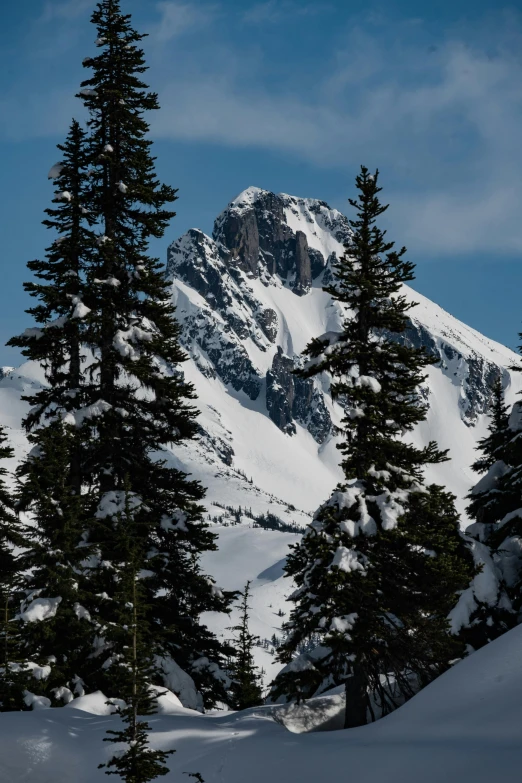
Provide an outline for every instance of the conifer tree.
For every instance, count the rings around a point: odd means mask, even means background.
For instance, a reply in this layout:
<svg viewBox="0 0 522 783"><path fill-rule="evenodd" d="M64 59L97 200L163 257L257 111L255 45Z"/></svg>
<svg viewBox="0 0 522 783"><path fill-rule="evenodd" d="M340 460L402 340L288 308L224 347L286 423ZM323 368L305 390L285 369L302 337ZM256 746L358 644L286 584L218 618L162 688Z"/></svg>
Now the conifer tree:
<svg viewBox="0 0 522 783"><path fill-rule="evenodd" d="M517 400L508 416L501 387L498 383L495 389L489 435L478 445L484 456L473 465L476 470L488 470L469 494L468 514L477 521L465 531L472 538L475 557L483 572L470 584L466 613L461 612L461 635L475 648L480 647L520 622L522 606L522 514L520 508L520 498L522 490L522 448L520 444L520 434L522 430L522 403ZM520 371L520 367L514 366L511 370Z"/></svg>
<svg viewBox="0 0 522 783"><path fill-rule="evenodd" d="M235 632L234 646L235 650L235 655L231 669L231 691L234 709L241 710L257 706L263 703L263 698L260 673L254 662L253 649L259 638L251 633L249 627L249 615L250 581L248 581L241 595L240 612L240 618L238 624L228 629Z"/></svg>
<svg viewBox="0 0 522 783"><path fill-rule="evenodd" d="M459 600L454 612L459 618L456 630L472 649L478 649L514 626L518 620L509 595L508 583L513 575L508 563L513 557L504 558L507 552L497 550L499 543L497 529L498 521L504 514L502 507L506 500L504 492L499 489L499 482L508 469L507 465L509 446L513 433L509 426L508 408L505 404L502 380L500 376L494 383L487 436L479 441L477 448L480 455L471 468L479 473L485 473L469 493L468 516L476 521L466 529L466 535L472 540L471 548L479 573L473 578L467 591Z"/></svg>
<svg viewBox="0 0 522 783"><path fill-rule="evenodd" d="M18 520L14 510L14 499L6 484L7 469L0 463L0 673L0 711L23 709L23 699L24 681L19 670L24 668L20 644L20 639L15 620L17 605L16 600L20 589L21 573L19 558L13 549L21 544L22 538ZM0 427L0 462L13 457L14 452L8 441L4 429Z"/></svg>
<svg viewBox="0 0 522 783"><path fill-rule="evenodd" d="M49 175L54 185L53 207L46 209L47 218L42 223L56 235L47 250L45 259L29 261L27 266L37 279L24 284L25 290L39 302L27 311L39 326L29 328L21 335L11 338L8 344L22 349L23 356L42 364L48 384L25 398L30 403L31 409L24 422L27 432L43 426L51 419L82 408L88 396L82 389L86 382L85 365L85 320L89 312L84 300L87 295L85 269L89 261L94 241L88 204L87 154L85 134L78 122L73 119L65 143L57 146L62 155L61 160L52 167ZM75 492L79 495L81 487L80 465L81 457L78 451L72 467Z"/></svg>
<svg viewBox="0 0 522 783"><path fill-rule="evenodd" d="M463 648L449 633L447 615L474 571L459 532L453 496L437 486L423 486L424 467L447 458L433 442L421 449L403 437L426 417L426 408L417 391L432 360L423 349L413 348L403 337L410 308L400 286L413 278L414 265L404 259L405 249L396 252L375 223L387 207L379 202L378 172L373 176L364 166L356 179L358 199L349 202L358 212L351 224L353 232L343 257L335 263L333 282L324 289L343 307L345 315L339 335L316 339L305 349L310 361L301 372L306 378L325 371L331 374L331 395L343 405L340 451L345 479L316 514L312 523L287 560L286 573L297 582L286 638L279 651L279 659L288 664L276 681L272 697L306 698L334 685L346 683L346 727L360 725L375 715L373 705L384 715L445 669ZM315 634L320 634L321 644L310 653L296 658L296 652Z"/></svg>
<svg viewBox="0 0 522 783"><path fill-rule="evenodd" d="M91 18L97 29L98 55L83 61L92 75L82 83L80 93L89 112L90 214L96 222L97 248L87 272L89 317L87 341L95 357L88 370L97 387L88 407L91 431L88 474L96 504L92 516L104 522L93 529L91 539L96 546L99 567L91 573L98 592L113 596L114 586L108 564L121 560L119 529L107 523L120 509L124 482L141 503L135 526L144 567L151 576L144 582L154 649L159 657L172 658L194 678L208 706L226 699L226 678L220 673L228 649L198 620L202 611L228 611L230 596L218 591L199 566L200 553L215 548L215 538L202 518L203 487L157 455L168 445L194 437L197 431L193 387L185 381L178 365L187 359L179 345L179 331L164 270L158 259L147 256L149 238L161 237L174 213L168 207L175 199L175 190L157 181L144 112L158 108L157 98L140 79L146 68L140 43L143 37L132 28L129 15L122 14L118 0L102 0ZM112 603L107 600L99 609L111 620ZM99 686L103 687L104 668L100 668Z"/></svg>
<svg viewBox="0 0 522 783"><path fill-rule="evenodd" d="M85 344L86 320L90 311L86 304L86 269L93 249L94 237L88 205L87 154L85 134L78 122L73 119L64 145L57 145L62 157L48 172L54 186L53 206L45 210L47 217L42 223L56 235L43 258L27 263L37 280L25 284L25 288L38 302L27 311L38 324L8 342L22 349L23 354L43 367L47 383L23 398L30 404L29 413L23 422L33 449L19 467L18 510L30 512L35 521L24 529L21 564L28 575L21 596L23 604L18 626L24 657L30 663L51 674L36 680L30 677L31 669L26 670L26 688L59 703L82 693L95 633L84 605L85 587L82 575L82 561L87 555L88 519L84 513L87 505L81 489L86 487L83 472L89 437L81 412L93 395L85 367L88 360Z"/></svg>
<svg viewBox="0 0 522 783"><path fill-rule="evenodd" d="M59 484L61 499L53 498L77 516L74 531L80 535L86 559L72 566L77 554L71 542L67 568L81 571L82 618L90 617L91 631L117 621L112 564L122 562L120 514L126 480L140 507L134 526L147 579L142 584L146 591L153 650L157 659L172 659L193 676L207 706L226 699L226 677L220 669L230 651L198 619L203 611L228 611L231 595L220 592L199 567L200 553L215 548L215 538L203 520L203 488L159 455L166 446L196 436L194 390L185 382L179 366L186 358L179 345L179 332L164 271L158 260L147 255L148 239L161 237L173 213L167 207L175 198L175 191L157 181L144 112L158 108L157 98L140 79L146 68L138 34L116 0L102 0L91 18L98 31L98 55L83 61L93 74L81 85L80 96L89 110L88 134L73 121L60 161L50 171L56 187L53 207L44 224L59 234L42 261L29 262L38 282L25 285L39 303L29 311L38 324L9 342L44 367L48 385L27 398L32 407L24 426L33 433L34 451L21 472L25 505L44 518L36 521L44 539L53 525L64 526L60 514L45 507L39 490L56 468L46 447L48 436L69 440L60 453L69 454L69 465L61 465L81 507L72 512L72 500L64 483ZM111 645L96 633L93 652L77 675L89 687L112 690L107 668ZM43 556L44 550L33 538L28 559ZM50 560L34 573L52 569ZM56 424L61 419L66 426L59 434ZM53 623L41 626L50 634ZM56 618L66 605L60 602Z"/></svg>
<svg viewBox="0 0 522 783"><path fill-rule="evenodd" d="M128 783L147 783L169 773L165 761L172 752L154 751L149 747L148 738L149 724L141 717L151 715L154 711L154 701L151 683L155 676L153 659L150 642L150 629L147 623L145 607L146 594L139 578L139 569L143 558L138 550L139 538L134 529L136 500L126 489L124 509L118 516L119 528L122 535L121 552L125 559L121 562L113 564L112 572L118 586L115 598L117 609L116 621L108 628L103 630L105 638L110 643L111 659L110 668L114 683L114 688L126 704L117 709L125 725L120 731L109 730L105 741L124 744L124 749L115 754L107 763L99 766L106 769L106 775L118 775Z"/></svg>
<svg viewBox="0 0 522 783"><path fill-rule="evenodd" d="M49 699L52 703L60 705L89 689L89 671L93 666L94 643L97 633L96 624L87 607L93 605L85 574L85 562L89 556L85 512L86 496L76 494L73 477L76 439L69 431L70 427L58 420L39 430L29 439L37 445L19 469L20 486L17 507L33 516L37 523L25 525L23 544L25 550L20 556L20 564L26 575L23 587L19 626L24 660L41 667L42 676L37 681L28 677L26 685L28 690Z"/></svg>

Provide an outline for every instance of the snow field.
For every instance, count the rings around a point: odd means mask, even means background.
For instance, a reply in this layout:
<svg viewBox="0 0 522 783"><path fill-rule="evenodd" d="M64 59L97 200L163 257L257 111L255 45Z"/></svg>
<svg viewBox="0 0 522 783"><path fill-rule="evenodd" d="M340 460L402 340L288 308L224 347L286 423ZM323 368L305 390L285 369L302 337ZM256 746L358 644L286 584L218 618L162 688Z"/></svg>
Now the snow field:
<svg viewBox="0 0 522 783"><path fill-rule="evenodd" d="M178 706L175 700L164 700L161 714L150 717L152 747L177 750L168 760L169 771L164 783L185 780L185 773L200 772L206 783L289 783L337 783L345 779L362 783L486 783L519 780L522 761L522 630L520 626L456 665L395 712L376 723L345 732L295 733L303 729L303 721L285 714L286 707L262 707L241 712L204 716ZM102 694L94 694L60 709L20 713L0 714L0 783L99 783L107 778L97 765L107 760L115 748L101 742L108 728L118 728L119 718L107 714ZM314 705L314 724L319 725L330 708L323 698ZM284 719L293 731L281 725Z"/></svg>

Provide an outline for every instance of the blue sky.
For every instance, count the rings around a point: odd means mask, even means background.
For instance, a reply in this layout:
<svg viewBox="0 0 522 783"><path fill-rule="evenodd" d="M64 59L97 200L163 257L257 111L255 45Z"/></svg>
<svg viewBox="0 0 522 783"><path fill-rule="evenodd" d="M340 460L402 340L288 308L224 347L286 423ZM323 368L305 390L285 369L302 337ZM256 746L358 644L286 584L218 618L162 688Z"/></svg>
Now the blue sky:
<svg viewBox="0 0 522 783"><path fill-rule="evenodd" d="M178 213L164 239L153 248L164 259L167 244L192 225L210 232L213 219L235 195L249 185L322 199L345 211L359 164L380 168L384 199L391 204L385 219L390 237L409 249L409 258L418 264L414 287L483 333L514 347L522 324L522 3L503 5L496 0L388 0L379 3L372 0L215 0L122 0L123 9L133 13L137 28L150 34L144 45L150 66L148 81L159 94L162 110L150 117L160 177L179 189ZM42 255L48 239L40 223L52 192L46 176L73 115L81 119L81 105L73 96L83 75L81 60L93 52L94 30L88 21L94 0L28 0L3 4L0 13L0 122L2 269L0 296L0 364L16 364L18 352L2 347L6 339L26 327L28 301L22 289L26 260Z"/></svg>

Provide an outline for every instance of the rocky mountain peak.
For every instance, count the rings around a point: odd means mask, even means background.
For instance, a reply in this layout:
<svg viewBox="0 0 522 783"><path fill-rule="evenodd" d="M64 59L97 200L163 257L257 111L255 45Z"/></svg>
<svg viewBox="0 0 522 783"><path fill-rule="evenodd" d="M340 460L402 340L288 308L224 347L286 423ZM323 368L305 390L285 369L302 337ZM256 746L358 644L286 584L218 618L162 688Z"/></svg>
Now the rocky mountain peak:
<svg viewBox="0 0 522 783"><path fill-rule="evenodd" d="M215 220L212 238L194 228L171 244L168 251L168 271L173 281L173 294L181 324L183 344L203 376L218 379L236 393L246 395L283 432L294 437L300 424L321 445L335 434L336 412L328 391L328 379L301 381L291 371L299 364L301 352L311 338L328 331L340 330L344 312L320 289L333 261L341 255L350 237L349 219L323 201L274 193L251 186L236 197ZM404 293L420 305L412 310L409 327L402 339L427 349L438 361L437 373L444 375L458 392L456 403L461 421L470 428L488 408L492 384L501 373L507 386L510 382L508 351L474 332L425 298L405 286ZM437 405L429 382L423 392L430 405Z"/></svg>
<svg viewBox="0 0 522 783"><path fill-rule="evenodd" d="M302 296L310 290L312 283L324 270L333 253L339 254L343 252L343 243L349 240L350 232L347 218L324 202L312 199L300 199L284 194L276 194L250 186L231 202L214 223L213 238L229 249L232 261L252 277L278 276L298 295Z"/></svg>

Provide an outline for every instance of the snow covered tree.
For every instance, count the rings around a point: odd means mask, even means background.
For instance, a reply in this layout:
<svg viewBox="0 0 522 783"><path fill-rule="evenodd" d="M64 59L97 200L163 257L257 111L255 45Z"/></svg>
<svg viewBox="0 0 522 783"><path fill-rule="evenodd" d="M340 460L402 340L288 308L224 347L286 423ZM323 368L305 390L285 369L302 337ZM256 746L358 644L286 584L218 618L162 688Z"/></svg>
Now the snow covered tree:
<svg viewBox="0 0 522 783"><path fill-rule="evenodd" d="M118 514L118 528L121 534L121 553L124 557L123 562L113 563L111 571L117 584L116 603L116 622L101 630L111 652L110 669L114 689L125 702L124 706L118 705L118 712L125 725L120 731L109 730L105 741L124 744L124 749L119 751L105 764L100 765L108 775L117 775L129 783L147 783L169 773L165 761L172 752L154 751L149 747L148 738L149 724L139 716L146 716L155 712L154 695L150 682L158 675L154 670L152 647L150 643L150 629L147 623L145 607L146 594L142 587L139 571L142 557L138 549L139 537L134 529L136 506L136 498L125 490L124 511Z"/></svg>
<svg viewBox="0 0 522 783"><path fill-rule="evenodd" d="M85 562L89 555L85 507L88 496L76 494L73 475L76 440L68 425L56 420L29 437L36 446L19 469L20 487L17 503L18 509L29 513L36 523L25 524L23 547L20 563L26 575L23 587L23 599L19 619L23 656L30 666L26 689L57 704L67 703L88 688L89 671L94 665L93 657L96 628L86 607L93 604L85 574Z"/></svg>
<svg viewBox="0 0 522 783"><path fill-rule="evenodd" d="M18 629L25 658L29 666L26 688L40 696L62 703L83 691L82 681L95 635L82 600L82 559L87 556L86 540L88 535L83 469L89 437L81 416L73 415L90 400L89 380L84 369L88 359L85 348L86 318L90 311L84 303L86 292L86 269L95 242L88 205L87 155L85 133L73 119L65 143L58 146L62 157L48 172L54 184L53 206L46 210L45 226L58 235L47 249L45 258L27 263L36 279L23 287L39 302L28 310L38 324L10 340L9 344L19 347L27 358L41 364L48 383L25 397L31 406L24 424L34 448L19 468L18 510L29 511L34 521L25 527L21 563L28 575L24 585L23 604Z"/></svg>
<svg viewBox="0 0 522 783"><path fill-rule="evenodd" d="M92 528L91 540L96 546L99 567L91 572L98 593L114 594L110 564L121 560L121 531L108 523L119 514L125 481L139 502L135 530L148 579L144 581L154 651L162 658L172 658L193 676L208 706L226 697L221 667L228 650L198 619L202 611L228 611L230 597L218 590L200 570L199 555L215 546L215 538L202 518L203 488L172 465L166 457L158 458L165 446L195 437L197 430L193 388L185 382L178 365L187 359L179 344L179 331L164 269L157 259L147 255L149 238L161 237L174 213L166 207L175 200L175 190L157 181L144 112L158 108L157 98L140 79L146 68L140 42L144 38L131 27L130 16L121 13L119 0L102 0L91 18L97 29L98 54L84 61L92 76L82 83L80 93L89 112L88 156L90 161L89 213L96 222L96 251L86 273L89 295L88 333L85 340L94 354L88 375L97 386L86 410L78 412L91 426L88 478L94 500L93 516L102 522ZM98 608L106 621L111 621L112 601L106 601Z"/></svg>
<svg viewBox="0 0 522 783"><path fill-rule="evenodd" d="M85 134L78 122L73 120L65 143L58 146L63 158L50 169L49 177L54 183L54 206L45 210L47 217L42 223L57 235L47 250L45 259L27 262L36 279L23 285L25 290L39 302L27 311L39 325L26 329L23 334L10 339L8 344L19 348L28 359L41 363L45 371L47 384L25 398L30 403L31 409L24 422L27 431L46 425L49 420L83 406L87 395L83 388L87 381L84 365L86 361L85 350L85 319L90 311L83 302L87 294L85 269L89 261L94 241L88 202L87 154ZM72 478L77 495L81 489L81 457L79 436L72 467Z"/></svg>
<svg viewBox="0 0 522 783"><path fill-rule="evenodd" d="M473 649L477 649L516 625L519 621L522 604L522 522L520 511L522 452L518 441L522 427L521 404L517 401L509 415L504 400L501 378L494 385L489 434L477 445L481 455L472 466L475 471L485 473L469 494L468 515L476 521L467 528L466 533L472 540L472 549L476 564L481 569L454 609L455 625L462 637Z"/></svg>
<svg viewBox="0 0 522 783"><path fill-rule="evenodd" d="M15 618L18 607L17 600L22 577L19 559L14 550L22 541L19 523L14 510L14 499L6 484L5 478L7 474L6 468L0 463L0 673L0 712L23 708L24 679L16 670L24 666L20 645L20 638ZM4 429L0 427L0 461L13 457L13 450L9 444Z"/></svg>
<svg viewBox="0 0 522 783"><path fill-rule="evenodd" d="M276 680L272 697L306 698L344 682L346 689L346 727L365 724L369 715L386 714L445 669L462 648L450 634L447 616L474 570L459 531L453 496L436 485L424 486L424 467L447 459L434 442L418 449L405 435L425 418L427 409L417 391L433 358L402 339L411 307L400 286L413 278L414 265L404 259L405 249L395 251L375 222L387 207L379 203L378 171L373 176L364 166L356 179L358 199L349 201L357 211L350 243L334 267L333 282L324 289L341 305L345 313L340 332L313 340L306 350L310 362L299 373L307 378L325 371L331 375L331 394L343 407L340 448L345 479L315 515L314 520L287 560L286 572L297 584L285 640L279 651L279 659L288 664ZM315 649L296 658L296 652L316 633L322 641Z"/></svg>
<svg viewBox="0 0 522 783"><path fill-rule="evenodd" d="M230 672L232 682L231 687L233 706L238 711L263 704L263 698L260 673L254 662L253 649L259 638L251 633L249 627L249 615L250 581L248 581L241 595L240 612L240 618L238 624L228 629L233 631L235 635L234 641L235 655Z"/></svg>

